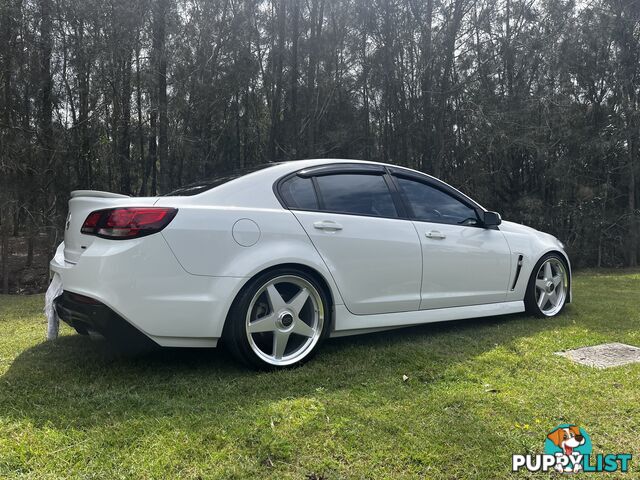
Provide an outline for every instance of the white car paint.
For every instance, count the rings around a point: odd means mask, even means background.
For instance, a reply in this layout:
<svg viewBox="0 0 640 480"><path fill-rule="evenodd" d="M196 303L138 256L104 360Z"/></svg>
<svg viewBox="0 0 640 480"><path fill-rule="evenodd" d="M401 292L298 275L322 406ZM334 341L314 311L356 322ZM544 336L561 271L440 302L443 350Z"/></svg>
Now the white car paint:
<svg viewBox="0 0 640 480"><path fill-rule="evenodd" d="M526 285L536 261L546 252L559 251L569 261L559 241L550 235L506 221L497 230L391 219L285 209L272 189L277 180L300 169L335 163L373 163L350 160L320 159L278 164L239 178L195 196L133 198L90 191L74 192L69 203L70 215L64 240L50 264L51 271L59 274L66 291L88 296L105 304L161 346L215 347L234 298L253 276L271 267L284 264L302 265L316 273L328 286L333 308L331 335L338 336L430 322L522 312ZM90 211L107 207L151 205L178 208L178 214L163 231L141 238L117 241L81 234L79 229ZM523 256L521 275L515 287L511 288L519 255ZM316 222L336 222L342 230L315 228ZM436 229L445 235L445 239L427 239L426 234Z"/></svg>
<svg viewBox="0 0 640 480"><path fill-rule="evenodd" d="M412 223L405 220L319 212L295 211L294 214L298 219L323 259L338 286L341 295L349 311L357 315L364 315L410 311L419 309L422 271L420 241ZM318 222L329 223L329 229L315 228ZM335 225L342 230L334 230L331 225Z"/></svg>
<svg viewBox="0 0 640 480"><path fill-rule="evenodd" d="M423 274L421 304L422 310L505 302L511 269L511 252L506 239L500 230L487 229L470 226L439 224L424 222L413 222L421 240L423 255ZM434 231L441 234L433 238Z"/></svg>

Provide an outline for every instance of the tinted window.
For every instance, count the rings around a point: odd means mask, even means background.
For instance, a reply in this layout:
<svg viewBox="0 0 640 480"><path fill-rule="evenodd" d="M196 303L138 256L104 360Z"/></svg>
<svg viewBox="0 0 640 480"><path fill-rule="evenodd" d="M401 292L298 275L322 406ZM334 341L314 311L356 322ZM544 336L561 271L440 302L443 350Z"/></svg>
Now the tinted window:
<svg viewBox="0 0 640 480"><path fill-rule="evenodd" d="M295 176L288 179L280 185L279 190L282 197L285 203L289 208L293 208L317 210L318 206L317 200L311 178L304 178Z"/></svg>
<svg viewBox="0 0 640 480"><path fill-rule="evenodd" d="M213 178L205 179L178 188L163 195L164 196L191 196L199 194L251 173L276 165L278 163L267 163L263 164L255 165L232 171Z"/></svg>
<svg viewBox="0 0 640 480"><path fill-rule="evenodd" d="M413 211L416 219L423 221L454 224L471 225L477 223L477 216L475 210L448 194L442 191L423 183L403 178L396 178L400 188Z"/></svg>
<svg viewBox="0 0 640 480"><path fill-rule="evenodd" d="M337 174L315 177L324 203L323 208L328 211L365 215L370 215L386 217L394 217L398 215L391 195L383 176L379 175L351 174Z"/></svg>

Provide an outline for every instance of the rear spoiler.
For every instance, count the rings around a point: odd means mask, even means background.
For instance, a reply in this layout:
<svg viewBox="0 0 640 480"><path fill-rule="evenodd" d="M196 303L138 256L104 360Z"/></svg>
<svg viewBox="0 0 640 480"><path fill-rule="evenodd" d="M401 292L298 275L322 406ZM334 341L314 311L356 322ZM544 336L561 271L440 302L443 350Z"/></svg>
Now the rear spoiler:
<svg viewBox="0 0 640 480"><path fill-rule="evenodd" d="M109 192L102 191L88 190L73 190L70 195L71 198L82 197L89 197L112 198L127 198L130 196L121 194Z"/></svg>

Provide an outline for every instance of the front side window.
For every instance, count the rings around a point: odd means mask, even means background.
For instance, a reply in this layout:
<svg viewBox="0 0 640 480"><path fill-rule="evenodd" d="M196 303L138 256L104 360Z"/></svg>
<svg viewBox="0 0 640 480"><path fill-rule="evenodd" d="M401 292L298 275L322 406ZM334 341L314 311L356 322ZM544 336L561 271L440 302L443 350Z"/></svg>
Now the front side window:
<svg viewBox="0 0 640 480"><path fill-rule="evenodd" d="M476 210L448 194L432 186L413 180L401 177L395 177L401 191L412 210L416 220L428 222L442 223L464 225L474 225L478 223Z"/></svg>
<svg viewBox="0 0 640 480"><path fill-rule="evenodd" d="M352 174L336 174L315 177L316 179L324 210L332 212L385 217L398 217L397 211L390 192L385 180L382 175Z"/></svg>

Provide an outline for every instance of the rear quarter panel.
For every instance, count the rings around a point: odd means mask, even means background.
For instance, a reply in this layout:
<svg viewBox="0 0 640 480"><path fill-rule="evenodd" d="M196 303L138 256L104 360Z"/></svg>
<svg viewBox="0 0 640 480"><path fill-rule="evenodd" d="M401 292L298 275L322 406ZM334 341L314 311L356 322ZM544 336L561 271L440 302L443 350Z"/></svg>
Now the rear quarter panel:
<svg viewBox="0 0 640 480"><path fill-rule="evenodd" d="M187 272L193 275L219 277L237 277L250 278L262 271L273 266L288 263L302 264L319 272L330 286L334 300L341 304L342 300L338 293L325 264L296 218L290 211L280 208L248 209L250 208L193 206L183 205L170 225L161 232L178 261ZM259 233L256 243L250 246L241 245L234 237L234 226L240 220L248 220L257 225Z"/></svg>

